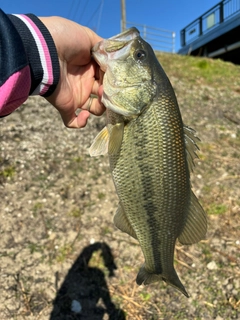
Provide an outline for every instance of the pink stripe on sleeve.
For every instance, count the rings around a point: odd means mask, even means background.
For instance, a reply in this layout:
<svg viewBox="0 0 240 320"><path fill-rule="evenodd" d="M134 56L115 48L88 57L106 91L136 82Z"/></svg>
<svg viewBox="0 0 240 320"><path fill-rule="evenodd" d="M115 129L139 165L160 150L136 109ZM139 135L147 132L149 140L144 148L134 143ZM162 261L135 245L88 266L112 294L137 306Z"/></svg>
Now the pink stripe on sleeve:
<svg viewBox="0 0 240 320"><path fill-rule="evenodd" d="M29 92L31 85L31 79L29 66L26 66L25 68L9 77L5 83L0 87L0 116L4 116L9 114L15 110L18 107L25 101L27 100L29 93Z"/></svg>
<svg viewBox="0 0 240 320"><path fill-rule="evenodd" d="M30 30L38 46L39 53L41 56L42 65L44 72L42 83L44 86L40 92L39 94L42 95L48 90L50 85L52 85L53 81L52 63L51 58L49 51L48 46L42 34L38 28L35 24L28 16L24 15L20 14L22 15L17 15L28 22L33 30L34 30L35 34ZM40 43L41 47L39 47Z"/></svg>

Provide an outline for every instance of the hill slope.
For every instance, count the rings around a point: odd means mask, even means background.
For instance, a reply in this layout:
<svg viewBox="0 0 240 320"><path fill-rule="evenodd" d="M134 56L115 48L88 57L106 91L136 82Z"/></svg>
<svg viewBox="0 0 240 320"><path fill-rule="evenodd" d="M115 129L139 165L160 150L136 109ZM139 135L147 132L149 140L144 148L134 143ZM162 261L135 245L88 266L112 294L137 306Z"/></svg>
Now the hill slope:
<svg viewBox="0 0 240 320"><path fill-rule="evenodd" d="M95 136L104 125L105 119L92 117L87 127L80 131L69 130L63 126L57 112L41 98L31 98L18 110L8 117L1 119L0 136L0 212L1 216L0 269L1 282L0 319L49 319L53 320L70 319L208 319L239 319L240 297L240 138L240 67L219 61L165 54L160 53L158 57L175 89L184 122L196 130L201 140L199 156L192 179L193 187L208 215L209 227L206 241L190 246L177 246L175 260L176 269L190 295L189 300L171 287L161 283L139 288L135 283L135 277L144 258L136 241L114 228L112 221L118 202L109 171L107 157L90 158L87 150ZM70 310L79 307L79 301L82 308L81 314Z"/></svg>

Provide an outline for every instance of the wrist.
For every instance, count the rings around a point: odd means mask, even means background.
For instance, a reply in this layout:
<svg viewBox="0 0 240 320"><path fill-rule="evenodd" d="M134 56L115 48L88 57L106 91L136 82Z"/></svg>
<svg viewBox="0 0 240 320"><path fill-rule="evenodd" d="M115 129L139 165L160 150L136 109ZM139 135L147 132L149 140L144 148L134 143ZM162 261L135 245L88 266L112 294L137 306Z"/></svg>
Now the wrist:
<svg viewBox="0 0 240 320"><path fill-rule="evenodd" d="M52 94L56 87L60 76L60 70L57 52L54 42L50 33L44 24L35 16L31 14L27 15L8 15L22 39L23 45L24 45L31 72L31 87L29 95L37 95L48 96Z"/></svg>

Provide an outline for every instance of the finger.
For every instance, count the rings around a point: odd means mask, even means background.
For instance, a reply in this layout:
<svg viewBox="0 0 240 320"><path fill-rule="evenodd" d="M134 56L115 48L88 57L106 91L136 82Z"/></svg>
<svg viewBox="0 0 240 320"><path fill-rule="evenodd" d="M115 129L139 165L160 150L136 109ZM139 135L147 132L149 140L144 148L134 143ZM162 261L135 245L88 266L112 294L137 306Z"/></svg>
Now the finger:
<svg viewBox="0 0 240 320"><path fill-rule="evenodd" d="M102 97L103 93L103 85L100 85L99 89L98 90L98 96L101 97Z"/></svg>
<svg viewBox="0 0 240 320"><path fill-rule="evenodd" d="M86 126L88 119L90 115L90 113L88 111L84 110L83 110L78 114L77 119L77 123L78 127L76 128L82 128Z"/></svg>
<svg viewBox="0 0 240 320"><path fill-rule="evenodd" d="M101 80L95 80L93 83L92 89L91 90L91 94L98 96L99 99L101 99L102 95L99 95L99 89L101 88L102 84L100 81Z"/></svg>
<svg viewBox="0 0 240 320"><path fill-rule="evenodd" d="M88 111L84 110L82 110L77 116L75 113L71 115L62 115L62 119L66 127L71 128L82 128L86 126L88 118L89 118L90 114Z"/></svg>
<svg viewBox="0 0 240 320"><path fill-rule="evenodd" d="M92 95L91 95L84 105L83 104L82 110L86 110L95 115L98 116L102 115L106 109L102 103L101 102L99 98L96 97L98 96Z"/></svg>
<svg viewBox="0 0 240 320"><path fill-rule="evenodd" d="M99 99L94 98L92 101L89 111L90 112L95 115L98 116L102 115L105 111L106 109Z"/></svg>

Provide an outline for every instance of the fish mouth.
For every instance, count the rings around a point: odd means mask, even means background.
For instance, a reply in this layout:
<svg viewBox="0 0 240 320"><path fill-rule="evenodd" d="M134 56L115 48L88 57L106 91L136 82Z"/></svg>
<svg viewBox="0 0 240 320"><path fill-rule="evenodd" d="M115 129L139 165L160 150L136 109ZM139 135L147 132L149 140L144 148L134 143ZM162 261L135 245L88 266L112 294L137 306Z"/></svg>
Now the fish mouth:
<svg viewBox="0 0 240 320"><path fill-rule="evenodd" d="M94 46L91 51L92 55L95 60L99 65L101 70L104 72L106 72L108 60L111 59L117 59L119 58L124 59L127 54L128 54L129 50L131 44L134 39L140 36L140 32L134 27L131 28L121 33L108 39L103 40L94 45Z"/></svg>
<svg viewBox="0 0 240 320"><path fill-rule="evenodd" d="M111 76L111 68L108 68L109 64L112 60L119 60L124 61L129 54L132 44L135 39L140 37L140 32L134 27L129 29L128 29L121 33L108 39L103 40L99 42L92 48L91 52L94 59L96 61L100 68L99 74L100 78L100 82L103 83L103 79L104 73L108 71ZM109 94L104 88L103 93L101 101L107 108L114 112L122 115L126 117L136 115L136 111L135 108L131 108L129 107L127 111L119 105L112 95L113 94ZM135 83L135 84L118 81L115 84L113 80L110 87L117 89L116 92L122 91L122 89L131 88L131 89L135 88L137 90L139 86L143 82Z"/></svg>
<svg viewBox="0 0 240 320"><path fill-rule="evenodd" d="M121 33L114 36L110 38L109 39L109 40L126 41L132 40L140 35L140 33L138 29L134 27L130 28L126 30Z"/></svg>
<svg viewBox="0 0 240 320"><path fill-rule="evenodd" d="M122 49L121 48L130 41L134 39L140 35L140 33L137 28L133 27L129 29L128 29L123 32L112 37L108 39L105 39L95 44L91 50L93 54L95 53L103 47L104 47L104 49L112 50L113 52L114 48L116 50ZM110 45L111 41L113 44L114 42L116 46L112 45ZM102 45L105 44L104 46Z"/></svg>

